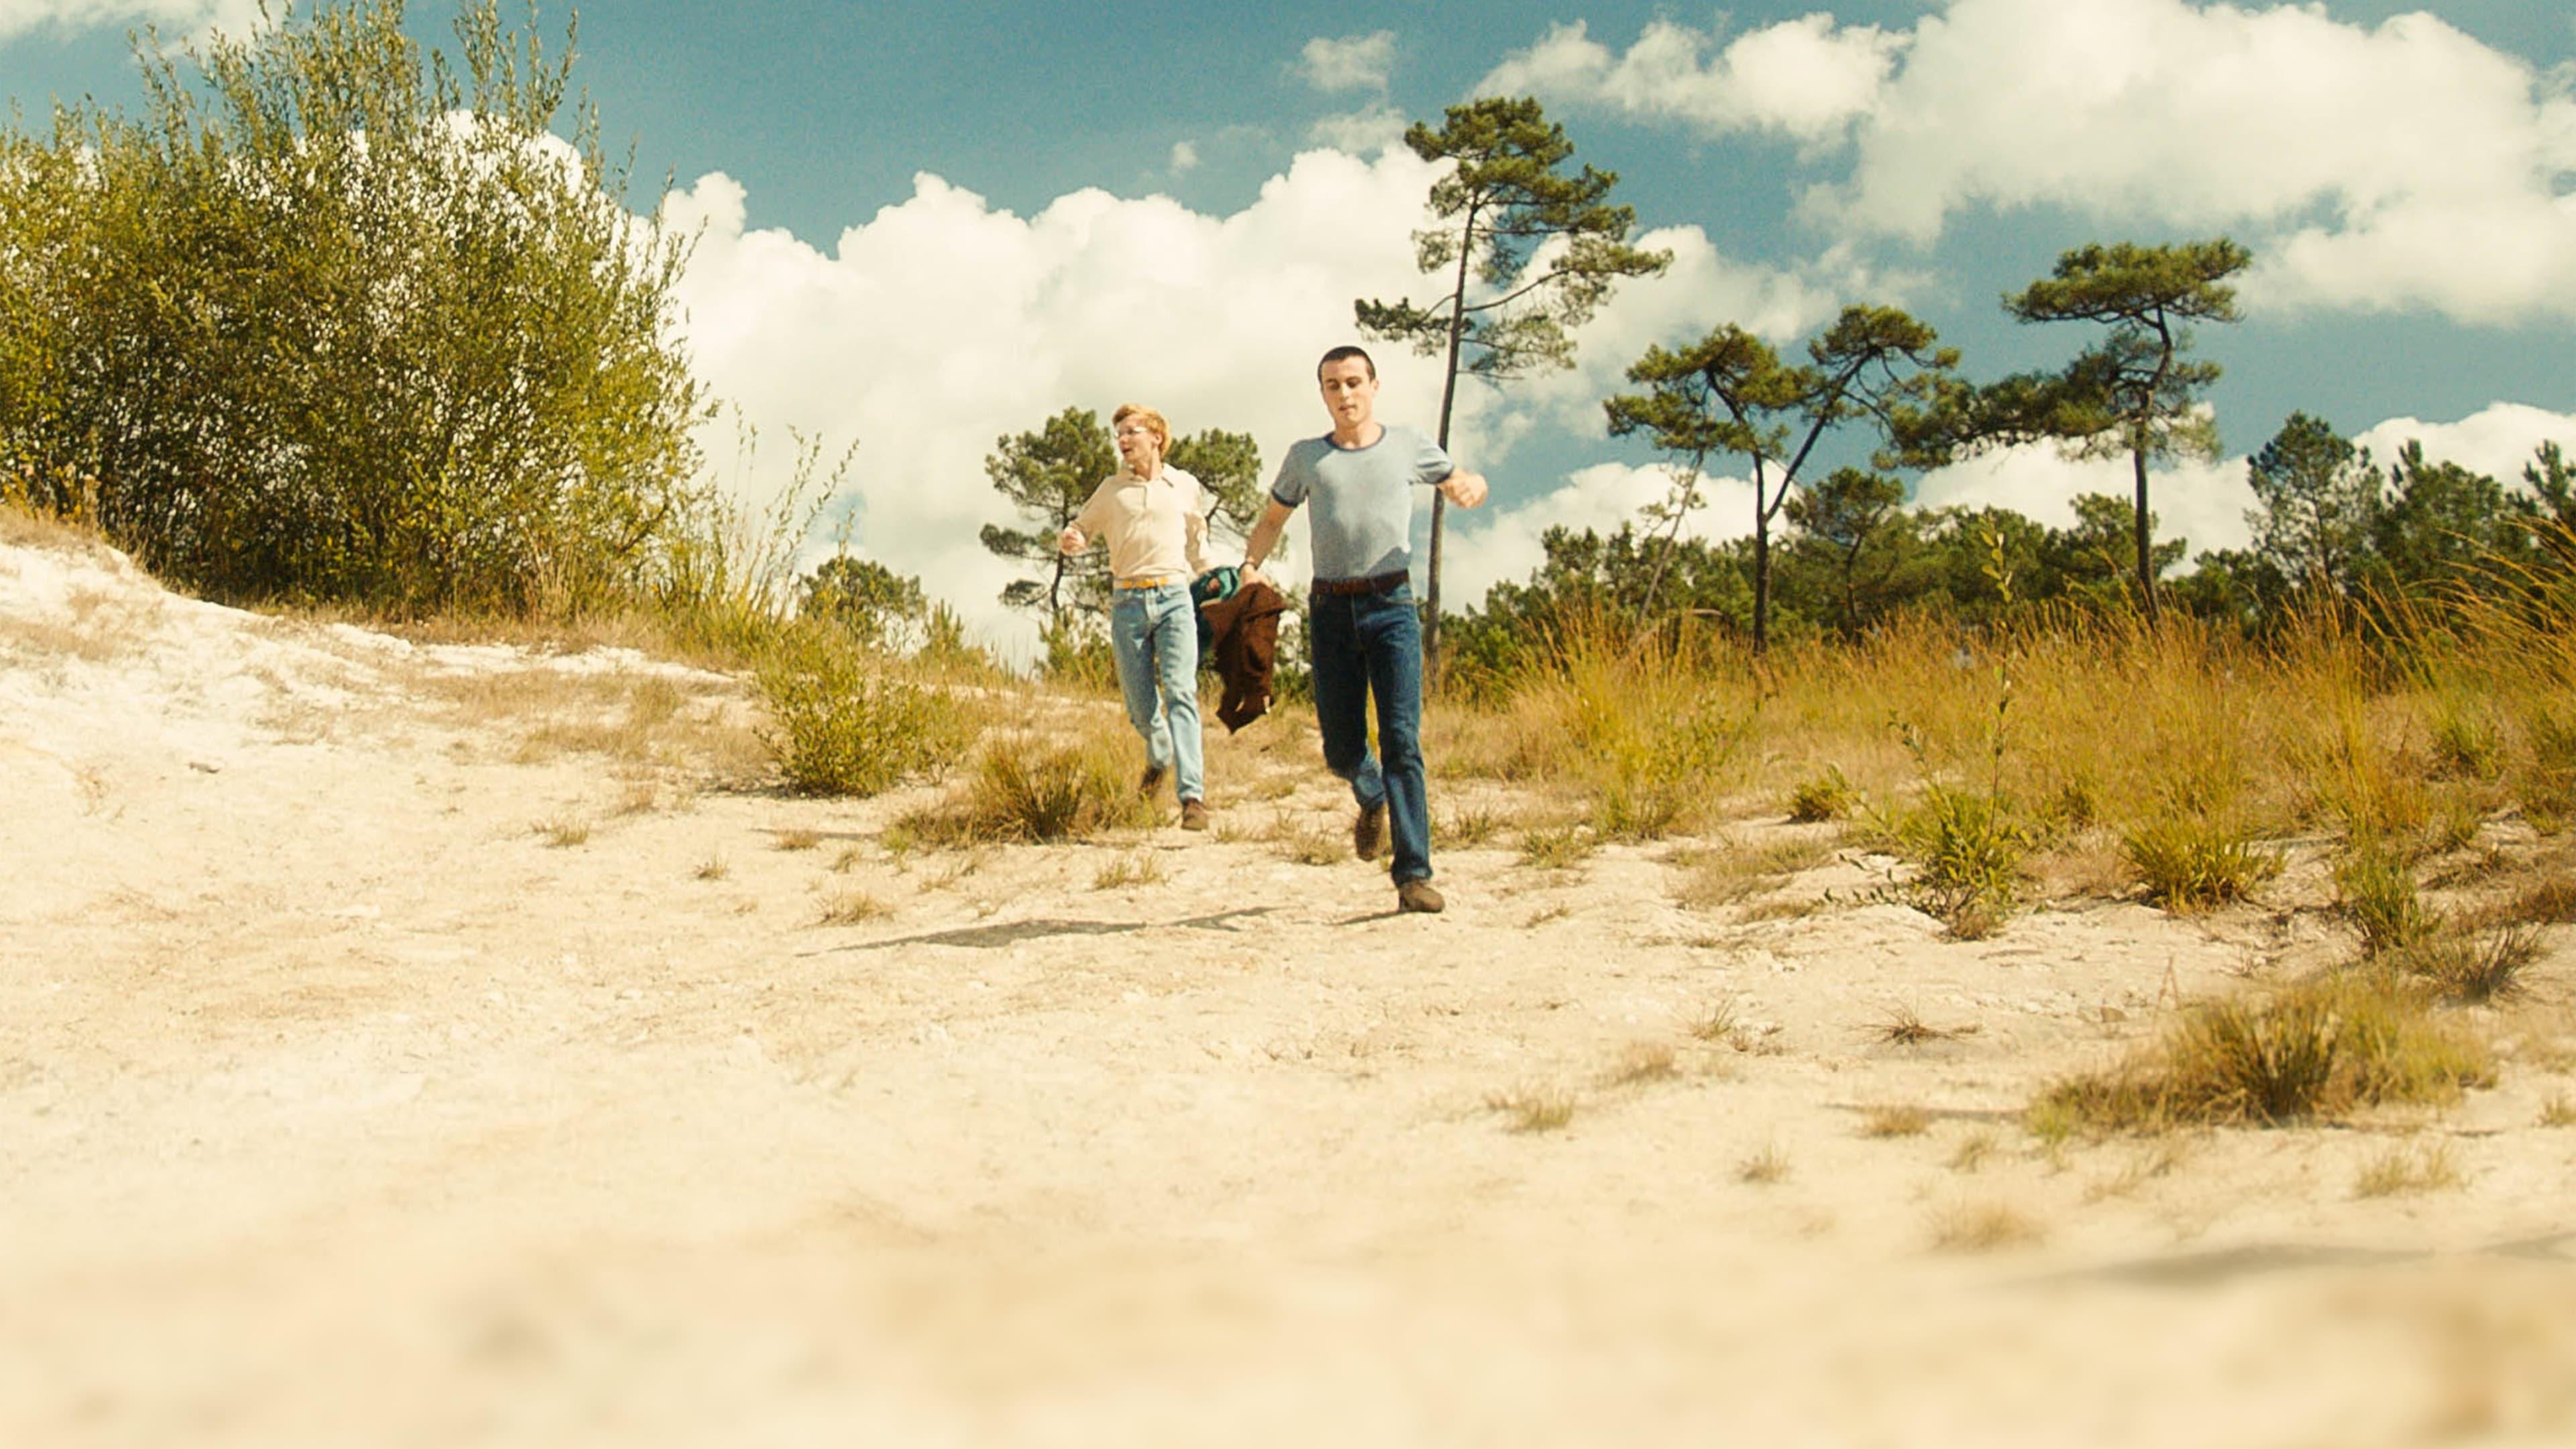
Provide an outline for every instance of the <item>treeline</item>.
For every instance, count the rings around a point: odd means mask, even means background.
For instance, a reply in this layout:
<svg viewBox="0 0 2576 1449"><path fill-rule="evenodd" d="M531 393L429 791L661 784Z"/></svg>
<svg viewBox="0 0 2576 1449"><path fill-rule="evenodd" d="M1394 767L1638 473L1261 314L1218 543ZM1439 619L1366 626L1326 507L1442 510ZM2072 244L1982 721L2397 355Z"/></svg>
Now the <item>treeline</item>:
<svg viewBox="0 0 2576 1449"><path fill-rule="evenodd" d="M2259 640L2322 610L2395 635L2400 619L2422 624L2473 598L2481 610L2563 584L2576 569L2576 473L2557 444L2542 445L2515 487L2408 445L2385 467L2320 419L2296 413L2248 463L2250 545L2201 553L2184 569L2187 539L2154 541L2148 565L2165 604ZM1935 614L1977 628L2054 611L2139 611L2133 501L2097 494L2076 497L2072 527L2050 527L2004 507L1910 507L1899 477L1846 467L1787 499L1785 537L1773 553L1772 637L1777 641L1858 640L1903 615ZM1543 537L1544 564L1525 581L1494 586L1481 607L1452 622L1453 666L1472 679L1509 677L1549 642L1608 624L1628 633L1692 621L1751 640L1757 615L1755 540L1674 539L1623 527L1608 535L1551 528Z"/></svg>
<svg viewBox="0 0 2576 1449"><path fill-rule="evenodd" d="M150 40L139 52L148 97L141 115L62 109L47 134L0 134L0 488L33 506L92 518L158 573L220 598L350 600L390 611L578 609L705 579L716 500L689 437L706 406L675 339L673 290L686 248L652 221L636 221L586 105L572 109L568 141L551 130L568 105L571 35L556 52L482 0L461 7L454 51L425 51L403 33L401 0L323 6L175 57Z"/></svg>

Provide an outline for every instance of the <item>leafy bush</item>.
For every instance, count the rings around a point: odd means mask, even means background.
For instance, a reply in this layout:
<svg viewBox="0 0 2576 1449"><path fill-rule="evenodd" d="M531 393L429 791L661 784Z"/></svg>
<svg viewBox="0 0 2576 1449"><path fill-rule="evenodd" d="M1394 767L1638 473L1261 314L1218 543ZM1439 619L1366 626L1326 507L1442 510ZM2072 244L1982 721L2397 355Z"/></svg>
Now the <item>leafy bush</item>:
<svg viewBox="0 0 2576 1449"><path fill-rule="evenodd" d="M2167 816L2122 832L2123 853L2147 890L2149 899L2179 913L2193 911L2246 897L2254 885L2280 872L2280 860L2206 818Z"/></svg>
<svg viewBox="0 0 2576 1449"><path fill-rule="evenodd" d="M2007 801L1995 794L1938 785L1930 787L1921 803L1895 823L1894 837L1918 869L1906 892L1918 907L1945 922L1954 936L1969 940L1992 932L2018 899L2023 866L2034 844L2028 827L2017 818Z"/></svg>
<svg viewBox="0 0 2576 1449"><path fill-rule="evenodd" d="M587 110L559 138L552 128L569 88L569 59L502 25L493 0L463 6L456 54L430 57L404 35L399 0L342 0L175 59L147 41L144 116L63 112L48 143L8 134L0 178L0 448L48 477L67 467L99 480L99 522L152 570L219 596L353 600L395 611L581 609L631 592L693 485L701 396L671 327L684 240L630 214Z"/></svg>
<svg viewBox="0 0 2576 1449"><path fill-rule="evenodd" d="M847 639L818 629L787 632L754 675L774 723L763 734L791 788L811 794L874 795L910 777L937 777L966 752L979 729L973 708L946 692L906 680L883 661L869 658Z"/></svg>

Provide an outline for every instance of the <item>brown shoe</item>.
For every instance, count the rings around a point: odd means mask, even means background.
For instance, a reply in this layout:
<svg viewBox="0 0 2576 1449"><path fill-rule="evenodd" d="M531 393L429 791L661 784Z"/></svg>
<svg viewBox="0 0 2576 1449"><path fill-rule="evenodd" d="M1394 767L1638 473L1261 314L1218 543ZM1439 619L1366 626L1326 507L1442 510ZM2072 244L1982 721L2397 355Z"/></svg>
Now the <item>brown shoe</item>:
<svg viewBox="0 0 2576 1449"><path fill-rule="evenodd" d="M1143 771L1139 781L1139 794L1151 796L1166 778L1168 771L1163 767L1149 765Z"/></svg>
<svg viewBox="0 0 2576 1449"><path fill-rule="evenodd" d="M1402 882L1397 887L1399 912L1435 914L1444 910L1445 902L1441 894L1427 880L1415 879Z"/></svg>
<svg viewBox="0 0 2576 1449"><path fill-rule="evenodd" d="M1181 829L1193 831L1205 831L1208 827L1209 813L1201 800L1194 799L1182 802L1180 821Z"/></svg>
<svg viewBox="0 0 2576 1449"><path fill-rule="evenodd" d="M1377 804L1359 808L1353 830L1353 848L1358 859L1364 861L1374 860L1378 854L1383 839L1386 816L1386 806L1382 800Z"/></svg>

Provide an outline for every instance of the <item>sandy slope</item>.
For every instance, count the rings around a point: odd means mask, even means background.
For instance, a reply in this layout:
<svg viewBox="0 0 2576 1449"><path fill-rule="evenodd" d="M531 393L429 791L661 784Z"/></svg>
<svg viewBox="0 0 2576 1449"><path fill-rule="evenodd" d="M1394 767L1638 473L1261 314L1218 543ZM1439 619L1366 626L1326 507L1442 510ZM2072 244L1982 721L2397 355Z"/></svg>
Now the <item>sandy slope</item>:
<svg viewBox="0 0 2576 1449"><path fill-rule="evenodd" d="M2125 903L2028 914L1989 942L1944 943L1926 917L1886 903L1762 921L1675 906L1666 848L1607 851L1573 872L1531 870L1502 847L1444 853L1447 916L1401 919L1372 867L1296 865L1266 836L1275 816L1338 828L1344 813L1299 721L1268 720L1215 754L1224 839L1164 831L1109 845L894 857L880 834L920 796L814 803L721 786L748 707L733 682L606 651L559 659L277 622L166 595L110 555L58 545L0 545L0 1444L2203 1444L2567 1443L2576 1435L2576 1129L2534 1126L2569 1060L2566 1013L2525 1010L2502 1084L2436 1120L2039 1152L2008 1120L2038 1081L2151 1031L2161 1005L2329 949L2313 914L2177 921ZM2395 1143L2446 1144L2466 1182L2432 1195L2357 1198L2356 1174ZM2036 1226L2040 1241L1981 1254L1936 1251L1938 1234L1993 1206ZM1574 1105L1563 1130L1521 1133L1489 1100L1557 1093ZM1898 1007L1972 1035L1908 1048L1873 1032ZM1864 1137L1867 1107L1934 1108L1922 1136ZM1799 878L1790 895L1867 886L1875 862L1843 860ZM1732 1000L1743 1046L1698 1041L1688 1024ZM851 926L817 922L854 892L891 910ZM1158 864L1160 881L1097 889L1118 862ZM2567 943L2554 941L2542 988L2565 1000Z"/></svg>

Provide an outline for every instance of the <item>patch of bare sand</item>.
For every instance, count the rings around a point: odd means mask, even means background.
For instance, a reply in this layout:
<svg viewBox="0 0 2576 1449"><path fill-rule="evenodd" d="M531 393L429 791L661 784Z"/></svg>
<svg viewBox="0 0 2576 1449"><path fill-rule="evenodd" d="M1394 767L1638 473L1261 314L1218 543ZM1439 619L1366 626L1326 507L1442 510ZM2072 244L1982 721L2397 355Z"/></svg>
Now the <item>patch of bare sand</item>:
<svg viewBox="0 0 2576 1449"><path fill-rule="evenodd" d="M1382 874L1325 849L1347 817L1300 721L1270 720L1214 749L1219 832L937 855L889 852L883 828L921 793L854 805L733 788L745 702L732 682L626 656L422 649L343 627L294 626L172 597L96 553L0 547L0 812L10 839L0 898L0 1442L19 1444L2182 1444L2561 1443L2576 1425L2568 1183L2576 1128L2536 1126L2570 1066L2564 1009L2530 1008L2499 1089L2381 1130L2310 1130L2042 1149L2013 1120L2038 1081L2141 1040L2177 997L2230 989L2314 944L2254 910L2195 923L2101 902L2018 917L1991 941L1949 943L1917 912L1867 901L1885 863L1839 854L1721 904L1680 905L1692 867L1664 848L1610 848L1567 870L1524 866L1508 819L1551 812L1476 783L1440 786L1489 836L1440 857L1448 914L1398 918ZM2396 1138L2446 1143L2462 1183L2427 1195L2356 1196L2355 1177ZM1528 1132L1512 1101L1557 1101L1563 1124ZM885 908L852 925L820 924L852 892ZM2546 997L2568 979L2563 951L2536 969Z"/></svg>

